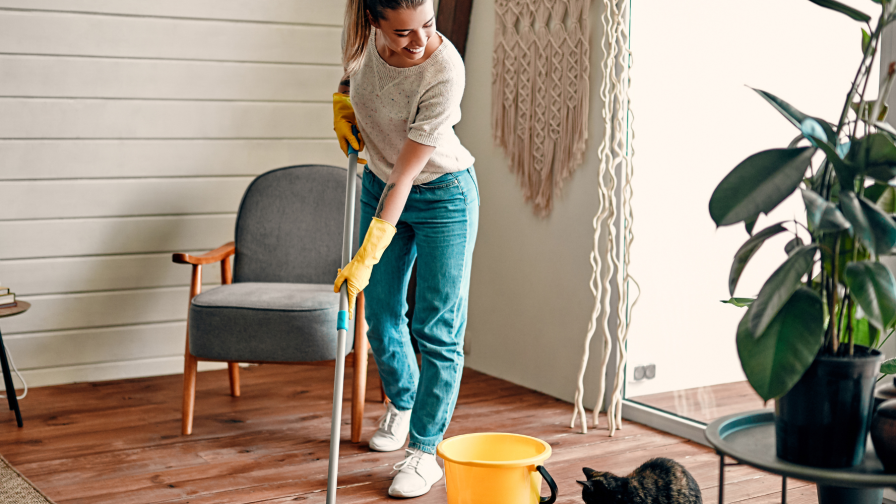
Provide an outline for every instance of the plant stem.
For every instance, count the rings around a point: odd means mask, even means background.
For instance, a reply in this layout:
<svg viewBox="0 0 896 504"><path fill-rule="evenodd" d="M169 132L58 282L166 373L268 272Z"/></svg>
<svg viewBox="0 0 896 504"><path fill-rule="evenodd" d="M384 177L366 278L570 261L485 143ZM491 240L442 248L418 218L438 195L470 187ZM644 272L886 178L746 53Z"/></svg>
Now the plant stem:
<svg viewBox="0 0 896 504"><path fill-rule="evenodd" d="M889 332L889 333L883 341L879 342L876 348L878 349L882 348L883 345L896 331L896 327Z"/></svg>
<svg viewBox="0 0 896 504"><path fill-rule="evenodd" d="M852 313L853 307L853 301L851 297L849 297L849 301L847 309L848 310L847 327L848 338L849 348L849 356L854 356L854 338L852 321L853 321ZM848 293L846 296L848 297Z"/></svg>
<svg viewBox="0 0 896 504"><path fill-rule="evenodd" d="M864 75L864 82L860 96L860 102L857 114L857 119L854 124L852 138L855 138L858 125L861 119L861 116L864 110L865 104L865 95L870 77L870 71L873 66L878 51L876 46L878 41L877 39L872 39L869 45L876 45L871 56L871 60L868 65L868 69ZM863 122L867 125L868 121L873 121L869 113L868 120Z"/></svg>
<svg viewBox="0 0 896 504"><path fill-rule="evenodd" d="M830 312L832 325L836 316L834 311L837 305L837 292L839 281L839 253L842 233L838 233L835 243L832 262L831 286L830 305L831 303ZM835 356L839 348L839 321L838 326L834 328L831 339L832 343L832 351ZM842 317L842 309L841 314Z"/></svg>
<svg viewBox="0 0 896 504"><path fill-rule="evenodd" d="M878 19L878 23L876 28L872 34L871 39L863 54L863 58L855 76L840 117L836 130L836 138L832 140L835 145L839 143L840 134L848 116L851 104L858 90L859 84L864 75L868 74L871 68L870 64L866 65L870 57L876 53L878 40L885 24L886 18L888 11L885 5L883 8L883 15ZM826 160L824 164L822 179L824 183L822 196L829 200L833 181L832 165L830 161ZM857 114L857 123L861 116L861 108Z"/></svg>
<svg viewBox="0 0 896 504"><path fill-rule="evenodd" d="M835 318L833 308L832 298L828 290L828 286L826 273L822 264L820 275L820 287L826 298L825 301L828 307L829 320L825 336L824 347L826 348L832 346L833 327ZM822 262L823 260L823 252L822 250Z"/></svg>

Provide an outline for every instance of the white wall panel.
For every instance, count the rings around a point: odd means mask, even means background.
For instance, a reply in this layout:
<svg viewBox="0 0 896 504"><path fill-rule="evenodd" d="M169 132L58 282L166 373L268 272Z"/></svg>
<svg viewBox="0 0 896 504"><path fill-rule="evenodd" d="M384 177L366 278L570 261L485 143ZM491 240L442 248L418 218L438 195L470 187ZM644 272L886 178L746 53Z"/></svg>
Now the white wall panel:
<svg viewBox="0 0 896 504"><path fill-rule="evenodd" d="M74 99L32 99L0 98L0 138L322 138L330 138L332 134L332 103L270 103Z"/></svg>
<svg viewBox="0 0 896 504"><path fill-rule="evenodd" d="M135 98L216 100L264 100L329 101L343 73L341 67L324 65L295 65L186 61L15 55L0 55L0 96L46 97Z"/></svg>
<svg viewBox="0 0 896 504"><path fill-rule="evenodd" d="M245 188L255 176L274 168L302 164L345 165L345 159L332 135L330 96L341 76L340 39L344 2L319 2L311 0L153 0L0 0L0 281L34 305L29 312L3 321L2 328L15 358L32 386L181 372L190 267L171 263L171 252L205 252L233 239L235 213ZM219 264L203 267L205 289L220 283ZM200 368L222 369L222 364L202 364Z"/></svg>
<svg viewBox="0 0 896 504"><path fill-rule="evenodd" d="M0 52L7 53L126 57L293 63L341 64L341 27L293 26L215 21L185 20L21 11L0 11Z"/></svg>
<svg viewBox="0 0 896 504"><path fill-rule="evenodd" d="M254 177L209 177L202 178L121 179L109 180L0 181L0 220L91 217L189 214L202 213L237 213L242 196Z"/></svg>
<svg viewBox="0 0 896 504"><path fill-rule="evenodd" d="M14 291L17 295L51 294L180 286L190 285L192 266L173 263L170 253L108 256L73 257L0 261L0 285L15 286ZM203 286L213 286L220 283L220 263L203 266ZM183 251L196 255L204 253L209 250Z"/></svg>
<svg viewBox="0 0 896 504"><path fill-rule="evenodd" d="M178 140L0 140L0 180L74 178L165 177L228 175L256 175L278 167L301 164L326 164L345 167L347 161L334 138L322 140L249 140L245 139L205 140L186 139Z"/></svg>
<svg viewBox="0 0 896 504"><path fill-rule="evenodd" d="M183 370L183 355L175 356L144 359L129 361L104 362L73 366L51 367L28 370L21 373L32 387L52 385L64 383L86 382L165 375L181 374ZM200 361L198 371L205 371L226 369L227 363L207 362ZM18 389L22 389L18 379L14 374L13 379ZM227 387L226 376L222 382L223 387Z"/></svg>
<svg viewBox="0 0 896 504"><path fill-rule="evenodd" d="M175 17L264 22L322 24L341 26L345 3L334 1L306 0L253 0L249 2L242 0L155 0L151 1L139 0L0 0L0 8L14 8L30 10L53 10L77 12L120 14L125 15Z"/></svg>
<svg viewBox="0 0 896 504"><path fill-rule="evenodd" d="M0 259L19 259L41 257L55 257L156 252L174 252L186 250L211 249L234 239L235 214L223 215L84 219L62 219L31 221L10 221L0 222Z"/></svg>
<svg viewBox="0 0 896 504"><path fill-rule="evenodd" d="M15 363L20 370L47 367L67 366L96 363L96 354L101 352L108 361L122 361L169 356L183 354L185 344L186 322L167 322L169 323L146 324L83 330L71 330L22 334L16 335L4 334L4 342L15 357Z"/></svg>
<svg viewBox="0 0 896 504"><path fill-rule="evenodd" d="M78 328L91 328L186 320L189 295L189 287L174 287L168 288L93 293L59 294L40 296L27 296L22 298L33 306L23 314L3 320L2 329L5 334L58 330Z"/></svg>

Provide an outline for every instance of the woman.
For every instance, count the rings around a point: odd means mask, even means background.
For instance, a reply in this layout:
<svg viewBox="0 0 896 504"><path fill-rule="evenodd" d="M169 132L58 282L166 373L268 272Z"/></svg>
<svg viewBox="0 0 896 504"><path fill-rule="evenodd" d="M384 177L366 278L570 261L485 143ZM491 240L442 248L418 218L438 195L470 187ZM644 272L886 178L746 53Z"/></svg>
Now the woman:
<svg viewBox="0 0 896 504"><path fill-rule="evenodd" d="M479 197L471 153L462 146L452 127L461 119L460 106L465 80L463 61L454 46L436 31L432 0L348 0L345 28L344 64L347 73L334 97L335 131L344 152L350 143L358 150L365 148L369 161L363 175L361 234L366 237L354 259L337 275L335 291L347 280L351 307L358 292L365 289L368 336L388 398L387 411L369 445L376 451L399 451L410 433L410 442L388 493L395 498L423 496L443 476L434 453L447 428L456 403L463 366L463 346L472 255L478 227ZM423 358L419 370L407 326L407 286L415 258L417 262L417 288L413 328ZM353 124L361 131L357 139L350 133Z"/></svg>

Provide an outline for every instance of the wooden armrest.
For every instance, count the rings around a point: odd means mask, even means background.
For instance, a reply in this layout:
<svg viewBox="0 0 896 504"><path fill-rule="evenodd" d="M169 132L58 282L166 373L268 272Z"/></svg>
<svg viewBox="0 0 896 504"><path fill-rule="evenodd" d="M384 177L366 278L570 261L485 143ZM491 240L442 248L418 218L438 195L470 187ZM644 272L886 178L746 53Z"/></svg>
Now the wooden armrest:
<svg viewBox="0 0 896 504"><path fill-rule="evenodd" d="M194 256L184 253L173 253L172 258L173 262L183 264L188 264L199 265L210 264L224 260L235 253L235 246L234 242L230 242L214 250L199 256Z"/></svg>

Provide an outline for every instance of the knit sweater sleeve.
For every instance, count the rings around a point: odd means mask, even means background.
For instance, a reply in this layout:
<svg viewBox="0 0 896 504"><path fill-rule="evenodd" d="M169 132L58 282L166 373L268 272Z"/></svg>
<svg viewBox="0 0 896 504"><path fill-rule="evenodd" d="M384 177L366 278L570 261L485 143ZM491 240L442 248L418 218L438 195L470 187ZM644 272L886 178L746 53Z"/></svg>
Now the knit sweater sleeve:
<svg viewBox="0 0 896 504"><path fill-rule="evenodd" d="M463 65L459 66L448 64L434 72L435 77L432 85L425 87L419 99L416 115L408 127L408 138L424 145L438 147L443 136L447 133L452 133L452 129L461 119L460 104L464 93L465 77Z"/></svg>

